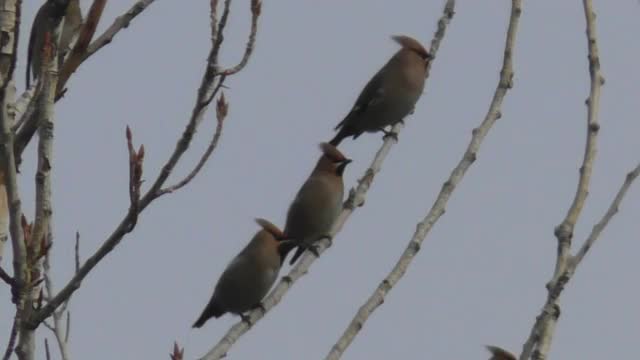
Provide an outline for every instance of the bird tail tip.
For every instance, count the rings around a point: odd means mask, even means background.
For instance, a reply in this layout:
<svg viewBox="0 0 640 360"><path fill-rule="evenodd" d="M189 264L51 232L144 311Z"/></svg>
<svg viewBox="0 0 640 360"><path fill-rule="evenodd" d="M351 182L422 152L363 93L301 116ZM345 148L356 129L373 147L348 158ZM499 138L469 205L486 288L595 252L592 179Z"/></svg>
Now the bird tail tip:
<svg viewBox="0 0 640 360"><path fill-rule="evenodd" d="M222 316L222 315L227 312L220 308L217 304L213 303L213 304L208 305L202 313L194 323L193 322L192 328L200 328L211 318L218 318Z"/></svg>
<svg viewBox="0 0 640 360"><path fill-rule="evenodd" d="M293 265L298 259L301 256L305 249L301 247L298 247L295 252L289 263L289 265Z"/></svg>

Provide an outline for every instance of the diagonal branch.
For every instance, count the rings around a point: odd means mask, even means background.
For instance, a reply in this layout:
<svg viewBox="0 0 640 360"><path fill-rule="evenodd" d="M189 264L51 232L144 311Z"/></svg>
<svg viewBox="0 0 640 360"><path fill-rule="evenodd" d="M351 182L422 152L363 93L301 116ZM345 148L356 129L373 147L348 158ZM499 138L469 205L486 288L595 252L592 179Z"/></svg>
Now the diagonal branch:
<svg viewBox="0 0 640 360"><path fill-rule="evenodd" d="M640 173L640 162L633 170L626 175L625 180L615 197L609 208L603 217L593 228L591 233L577 253L571 260L570 267L572 271L580 264L588 252L592 247L613 216L619 211L619 207L626 193L632 184L639 175Z"/></svg>
<svg viewBox="0 0 640 360"><path fill-rule="evenodd" d="M183 179L177 183L161 190L158 192L162 195L176 191L187 185L190 181L194 179L207 162L210 156L216 148L222 133L224 121L228 112L228 103L225 99L223 92L216 103L216 111L217 125L213 136L209 145L201 157L194 169Z"/></svg>
<svg viewBox="0 0 640 360"><path fill-rule="evenodd" d="M116 18L110 27L94 41L90 44L82 58L82 62L94 54L99 50L112 42L114 37L122 30L128 27L133 19L141 13L150 5L155 1L153 0L139 0L125 13Z"/></svg>
<svg viewBox="0 0 640 360"><path fill-rule="evenodd" d="M62 66L61 65L59 80L56 90L56 100L60 98L64 93L63 89L71 75L76 71L83 61L88 47L95 32L102 15L103 10L106 5L107 0L94 0L89 11L85 22L79 32L78 38L73 48Z"/></svg>
<svg viewBox="0 0 640 360"><path fill-rule="evenodd" d="M473 136L462 158L453 170L450 176L445 182L436 200L426 216L418 225L414 234L404 252L391 271L365 303L360 308L342 335L334 345L325 359L330 360L338 360L350 345L368 319L379 306L383 303L386 296L403 276L420 249L423 242L434 225L444 213L448 200L468 170L475 161L482 142L491 128L501 115L500 109L506 94L513 84L513 55L515 44L516 33L521 12L521 0L513 0L507 33L502 68L500 72L500 78L487 113L481 124L473 130ZM448 1L445 7L445 15L449 7L453 14L453 1Z"/></svg>
<svg viewBox="0 0 640 360"><path fill-rule="evenodd" d="M583 4L587 30L589 69L591 81L589 97L586 102L588 107L587 124L587 136L584 155L575 196L566 216L560 225L556 226L555 233L558 243L557 257L553 277L547 285L548 292L546 301L541 312L537 318L529 336L524 345L520 360L525 360L531 358L541 360L545 359L550 347L560 310L559 299L561 293L570 276L569 272L570 252L574 228L585 202L589 189L591 175L596 154L596 141L599 128L598 117L600 92L604 79L601 73L596 35L595 15L591 0L583 0Z"/></svg>
<svg viewBox="0 0 640 360"><path fill-rule="evenodd" d="M262 302L262 307L252 311L241 321L232 326L219 341L201 360L211 360L223 358L239 338L244 334L269 311L279 303L294 283L307 273L309 268L317 258L310 252L305 252L290 272L284 276L271 292ZM376 175L380 170L385 159L392 147L397 141L395 136L385 136L383 144L374 157L373 161L360 179L356 188L352 188L340 214L329 233L330 238L325 238L317 242L317 252L319 256L332 245L331 239L340 231L355 209L363 205L368 191L371 186ZM445 7L445 13L438 23L438 28L431 45L430 53L435 57L449 21L453 15L453 0L448 0L449 6ZM404 123L400 122L393 127L392 132L396 134L402 129Z"/></svg>

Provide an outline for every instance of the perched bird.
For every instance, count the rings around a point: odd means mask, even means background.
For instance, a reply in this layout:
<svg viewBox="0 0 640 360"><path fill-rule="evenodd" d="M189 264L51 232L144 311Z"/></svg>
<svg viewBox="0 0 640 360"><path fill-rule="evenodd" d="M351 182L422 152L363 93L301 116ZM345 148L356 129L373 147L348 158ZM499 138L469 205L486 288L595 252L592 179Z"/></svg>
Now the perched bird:
<svg viewBox="0 0 640 360"><path fill-rule="evenodd" d="M493 346L486 346L487 350L491 353L492 357L488 360L516 360L516 357L512 354L505 350L499 347Z"/></svg>
<svg viewBox="0 0 640 360"><path fill-rule="evenodd" d="M286 255L295 245L291 241L284 239L282 231L265 219L255 219L262 228L254 236L250 242L231 262L223 272L216 286L212 297L199 317L192 326L197 329L203 326L207 320L213 317L217 318L228 312L242 316L244 312L260 306L260 302L267 293L277 278L280 269Z"/></svg>
<svg viewBox="0 0 640 360"><path fill-rule="evenodd" d="M342 176L346 166L351 162L335 147L327 143L321 143L320 147L323 153L312 172L297 194L289 208L284 232L286 237L298 245L298 249L289 263L293 264L306 249L312 246L314 242L327 237L333 223L341 212L344 192L344 186Z"/></svg>
<svg viewBox="0 0 640 360"><path fill-rule="evenodd" d="M393 126L413 111L415 105L423 91L427 66L431 56L423 46L416 40L408 36L398 35L391 38L401 45L401 49L373 76L363 89L349 113L334 129L339 131L330 143L336 147L344 138L351 136L355 139L364 132L384 131L385 126Z"/></svg>
<svg viewBox="0 0 640 360"><path fill-rule="evenodd" d="M47 0L40 8L37 13L32 26L28 45L26 79L27 87L29 87L32 79L32 74L34 80L38 79L42 70L43 61L42 63L43 50L47 33L51 34L51 41L55 44L56 40L53 33L57 24L55 20L64 17L64 22L58 46L58 58L59 64L61 64L67 51L78 32L82 24L82 15L79 3L79 0L69 0L66 9L57 0Z"/></svg>

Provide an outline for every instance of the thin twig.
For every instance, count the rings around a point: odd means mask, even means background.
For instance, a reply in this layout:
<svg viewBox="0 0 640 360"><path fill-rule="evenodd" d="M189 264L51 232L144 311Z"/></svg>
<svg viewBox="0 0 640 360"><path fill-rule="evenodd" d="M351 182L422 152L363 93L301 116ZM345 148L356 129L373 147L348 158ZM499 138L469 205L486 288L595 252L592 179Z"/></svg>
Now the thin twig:
<svg viewBox="0 0 640 360"><path fill-rule="evenodd" d="M160 194L170 193L176 191L185 186L196 177L199 172L204 166L215 149L222 134L224 120L225 120L228 110L228 102L225 101L224 95L222 92L217 104L216 109L217 125L213 136L208 147L193 170L183 179L177 183L164 189L160 190Z"/></svg>
<svg viewBox="0 0 640 360"><path fill-rule="evenodd" d="M2 280L8 285L13 288L13 287L17 286L17 284L15 280L0 266L0 279Z"/></svg>
<svg viewBox="0 0 640 360"><path fill-rule="evenodd" d="M45 348L46 360L51 360L50 347L49 349L48 339L46 338L45 337L44 342Z"/></svg>
<svg viewBox="0 0 640 360"><path fill-rule="evenodd" d="M17 311L14 317L11 329L8 343L3 358L3 360L8 360L10 359L13 352L17 335L18 331L18 323L19 321L18 314Z"/></svg>
<svg viewBox="0 0 640 360"><path fill-rule="evenodd" d="M66 320L65 333L64 342L67 343L69 342L70 332L71 326L71 318L70 311L66 311Z"/></svg>
<svg viewBox="0 0 640 360"><path fill-rule="evenodd" d="M241 60L238 64L231 68L221 71L221 73L227 76L232 75L242 70L246 65L254 49L257 31L258 16L253 16L251 23L251 28L248 41L247 42L244 54ZM251 10L253 14L259 15L261 12L262 3L261 0L251 0Z"/></svg>
<svg viewBox="0 0 640 360"><path fill-rule="evenodd" d="M183 360L184 358L184 348L180 348L177 343L178 342L174 342L173 352L170 355L170 359L173 360Z"/></svg>
<svg viewBox="0 0 640 360"><path fill-rule="evenodd" d="M80 254L79 247L80 239L80 235L78 231L76 231L75 241L75 245L74 249L75 253L75 273L78 273L80 266Z"/></svg>
<svg viewBox="0 0 640 360"><path fill-rule="evenodd" d="M68 329L63 329L62 316L64 312L64 308L54 312L52 315L53 319L53 325L48 324L47 321L43 321L43 324L52 331L56 339L62 360L70 360L68 344L63 335ZM54 286L50 274L50 256L48 252L44 259L43 266L43 274L45 281L45 286L47 294L47 301L49 301L53 295L54 291ZM49 228L49 236L52 236ZM51 238L48 242L52 243Z"/></svg>
<svg viewBox="0 0 640 360"><path fill-rule="evenodd" d="M82 58L82 62L83 62L103 47L111 43L114 37L122 30L128 27L133 19L136 17L150 5L155 1L153 0L139 0L125 13L117 17L111 25L94 41L90 44Z"/></svg>
<svg viewBox="0 0 640 360"><path fill-rule="evenodd" d="M600 91L605 78L601 75L596 33L595 15L591 0L583 0L583 7L586 20L589 67L589 72L591 81L589 98L587 100L588 111L587 120L587 136L584 155L575 196L566 216L560 225L556 226L555 233L558 243L556 262L553 277L547 285L547 298L540 314L537 318L528 338L523 347L519 360L533 359L540 360L545 359L550 347L555 328L560 311L559 297L568 279L567 274L570 257L571 244L574 228L583 208L588 194L591 176L596 154L596 141L600 126L598 122Z"/></svg>
<svg viewBox="0 0 640 360"><path fill-rule="evenodd" d="M404 275L412 261L420 249L423 242L428 234L435 224L444 213L448 200L468 170L475 161L482 142L494 124L501 116L500 109L506 94L513 84L513 55L517 30L521 11L521 0L513 0L506 38L502 67L498 84L494 93L493 99L481 124L473 130L473 136L463 156L451 173L450 177L446 180L436 200L423 220L419 223L413 236L402 255L393 268L369 298L360 308L342 335L334 345L325 359L330 360L337 360L342 356L373 312L383 303L386 296ZM453 1L448 1L445 7L445 15L449 6L452 14Z"/></svg>
<svg viewBox="0 0 640 360"><path fill-rule="evenodd" d="M640 162L633 170L626 175L625 180L615 197L609 208L601 220L594 226L590 235L576 254L570 263L572 269L574 269L581 263L585 256L592 247L613 216L618 212L620 204L622 201L628 190L640 173Z"/></svg>
<svg viewBox="0 0 640 360"><path fill-rule="evenodd" d="M140 213L140 189L142 182L143 165L144 155L144 145L140 146L138 152L134 149L132 137L132 133L128 125L126 128L126 135L129 157L129 188L130 204L129 213L132 214L129 232L137 225L138 214Z"/></svg>

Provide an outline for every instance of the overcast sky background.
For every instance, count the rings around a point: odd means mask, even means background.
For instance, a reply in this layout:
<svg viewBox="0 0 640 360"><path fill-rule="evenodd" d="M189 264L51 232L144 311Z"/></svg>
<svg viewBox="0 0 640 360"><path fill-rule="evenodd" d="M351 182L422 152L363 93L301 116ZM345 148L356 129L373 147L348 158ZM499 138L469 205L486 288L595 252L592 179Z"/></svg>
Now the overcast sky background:
<svg viewBox="0 0 640 360"><path fill-rule="evenodd" d="M92 272L72 299L71 353L74 359L167 359L174 340L185 346L188 360L205 353L239 318L229 316L209 321L203 329L190 330L190 326L205 305L222 270L258 229L252 218L261 216L283 226L287 207L319 155L317 143L333 136L332 129L350 108L364 84L397 49L391 34L410 34L428 45L445 1L404 0L304 1L265 1L254 54L245 70L227 82L230 110L220 144L209 163L187 189L160 199L144 212L135 231ZM573 198L584 147L587 96L589 84L584 15L581 1L525 0L515 51L515 85L506 98L500 119L485 140L477 160L449 202L446 214L436 225L403 280L393 290L345 354L344 359L485 359L484 344L495 344L519 352L542 305L555 259L556 243L553 233ZM508 0L458 1L456 13L436 59L423 96L369 192L365 206L355 212L330 249L276 307L231 349L230 359L323 359L357 310L396 261L470 140L472 130L484 117L498 79L510 6ZM53 161L55 236L53 251L54 282L59 289L73 273L73 233L80 231L82 259L90 255L117 225L128 207L125 125L131 125L135 143L146 145L144 176L147 187L172 150L190 115L210 44L208 1L156 1L109 45L84 64L69 82L69 92L56 108L55 157ZM617 215L578 271L562 297L562 313L549 359L637 359L640 319L638 274L640 190L633 188ZM602 92L597 156L589 200L574 234L579 245L608 206L628 170L640 160L639 110L640 5L636 0L595 1L601 62L606 82ZM247 1L235 1L223 45L224 64L235 64L244 49L250 20ZM346 139L340 148L355 161L345 173L346 187L354 186L381 144L381 135L368 133L354 142ZM173 180L192 168L208 142L216 121L212 110ZM24 1L17 82L22 90L28 31L40 1ZM34 151L31 144L20 182L25 210L32 219ZM7 339L13 310L7 286L0 286L0 339ZM109 1L99 32L130 7L132 1ZM43 326L38 333L54 339ZM45 358L41 342L37 357ZM85 13L91 1L82 0Z"/></svg>

